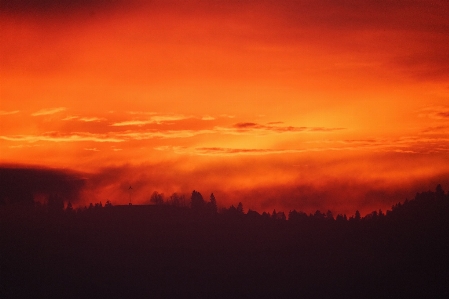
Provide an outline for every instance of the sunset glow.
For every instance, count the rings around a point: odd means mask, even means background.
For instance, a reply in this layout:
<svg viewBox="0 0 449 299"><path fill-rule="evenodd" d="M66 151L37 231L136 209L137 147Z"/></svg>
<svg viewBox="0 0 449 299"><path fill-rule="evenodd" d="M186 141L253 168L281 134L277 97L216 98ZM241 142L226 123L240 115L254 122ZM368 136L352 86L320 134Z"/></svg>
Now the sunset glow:
<svg viewBox="0 0 449 299"><path fill-rule="evenodd" d="M449 190L449 1L433 1L171 1L58 1L2 1L0 20L0 163L4 165L43 167L71 173L84 181L77 204L110 200L114 205L127 203L131 195L133 203L148 203L152 192L189 194L195 189L207 196L213 191L220 207L242 202L245 208L261 211L284 210L329 210L350 215L357 209L364 213L387 208L419 191L433 189L438 184Z"/></svg>

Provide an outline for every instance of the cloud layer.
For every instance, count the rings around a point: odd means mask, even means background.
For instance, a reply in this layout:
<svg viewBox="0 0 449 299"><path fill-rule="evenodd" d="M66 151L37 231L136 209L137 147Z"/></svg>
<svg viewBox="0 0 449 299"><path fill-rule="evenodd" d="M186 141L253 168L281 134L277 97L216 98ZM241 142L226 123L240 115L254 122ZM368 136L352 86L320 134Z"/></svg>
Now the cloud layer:
<svg viewBox="0 0 449 299"><path fill-rule="evenodd" d="M227 204L241 199L249 207L267 209L278 207L328 207L343 210L390 202L418 186L426 186L446 178L449 147L449 59L449 1L390 1L272 0L250 1L101 1L46 1L2 1L0 5L0 77L3 85L0 106L0 163L36 164L57 169L71 169L90 174L81 194L82 202L95 198L123 203L129 200L125 185L136 185L135 200L142 203L152 191L189 193L194 188L214 192Z"/></svg>

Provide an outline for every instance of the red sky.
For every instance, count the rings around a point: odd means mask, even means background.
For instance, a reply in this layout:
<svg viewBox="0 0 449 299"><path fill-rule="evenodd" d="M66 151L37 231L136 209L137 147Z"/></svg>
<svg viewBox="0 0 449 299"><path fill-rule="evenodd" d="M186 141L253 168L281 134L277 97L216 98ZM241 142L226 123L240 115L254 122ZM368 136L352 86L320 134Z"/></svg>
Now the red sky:
<svg viewBox="0 0 449 299"><path fill-rule="evenodd" d="M129 202L128 186L132 185L134 203L146 203L154 190L169 195L174 192L189 194L196 188L206 197L213 191L222 206L243 202L244 207L264 211L297 209L312 212L318 209L351 214L357 209L365 213L375 209L386 209L419 191L433 189L439 183L449 190L449 3L444 1L157 1L46 1L2 1L0 19L0 163L4 165L31 165L78 172L86 181L80 203L110 200L116 204Z"/></svg>

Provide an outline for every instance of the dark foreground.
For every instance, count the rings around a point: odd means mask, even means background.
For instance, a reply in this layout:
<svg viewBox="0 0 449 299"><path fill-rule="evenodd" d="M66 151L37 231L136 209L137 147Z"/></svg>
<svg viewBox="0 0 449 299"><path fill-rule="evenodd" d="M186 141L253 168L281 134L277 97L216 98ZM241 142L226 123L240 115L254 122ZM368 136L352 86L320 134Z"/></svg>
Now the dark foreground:
<svg viewBox="0 0 449 299"><path fill-rule="evenodd" d="M138 206L110 207L74 212L52 212L34 207L14 206L0 206L0 259L1 263L0 298L261 298L449 298L449 195L428 192L407 203L397 207L386 215L373 215L361 219L335 220L324 217L298 217L287 220L269 218L256 214L210 214L166 206Z"/></svg>

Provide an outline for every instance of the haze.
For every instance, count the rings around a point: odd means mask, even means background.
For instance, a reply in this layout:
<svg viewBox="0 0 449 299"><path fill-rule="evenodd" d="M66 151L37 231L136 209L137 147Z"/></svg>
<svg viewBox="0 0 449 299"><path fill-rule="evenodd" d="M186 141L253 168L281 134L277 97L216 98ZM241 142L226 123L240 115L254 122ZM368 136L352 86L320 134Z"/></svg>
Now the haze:
<svg viewBox="0 0 449 299"><path fill-rule="evenodd" d="M214 193L220 206L242 202L245 208L264 211L297 209L312 213L318 209L351 214L357 209L364 213L387 208L419 191L433 189L439 182L446 191L449 185L449 3L444 1L153 1L46 1L2 1L0 19L0 163L7 168L47 169L82 180L74 205L110 200L113 204L136 203L148 203L152 192L189 194L195 189L204 194Z"/></svg>

